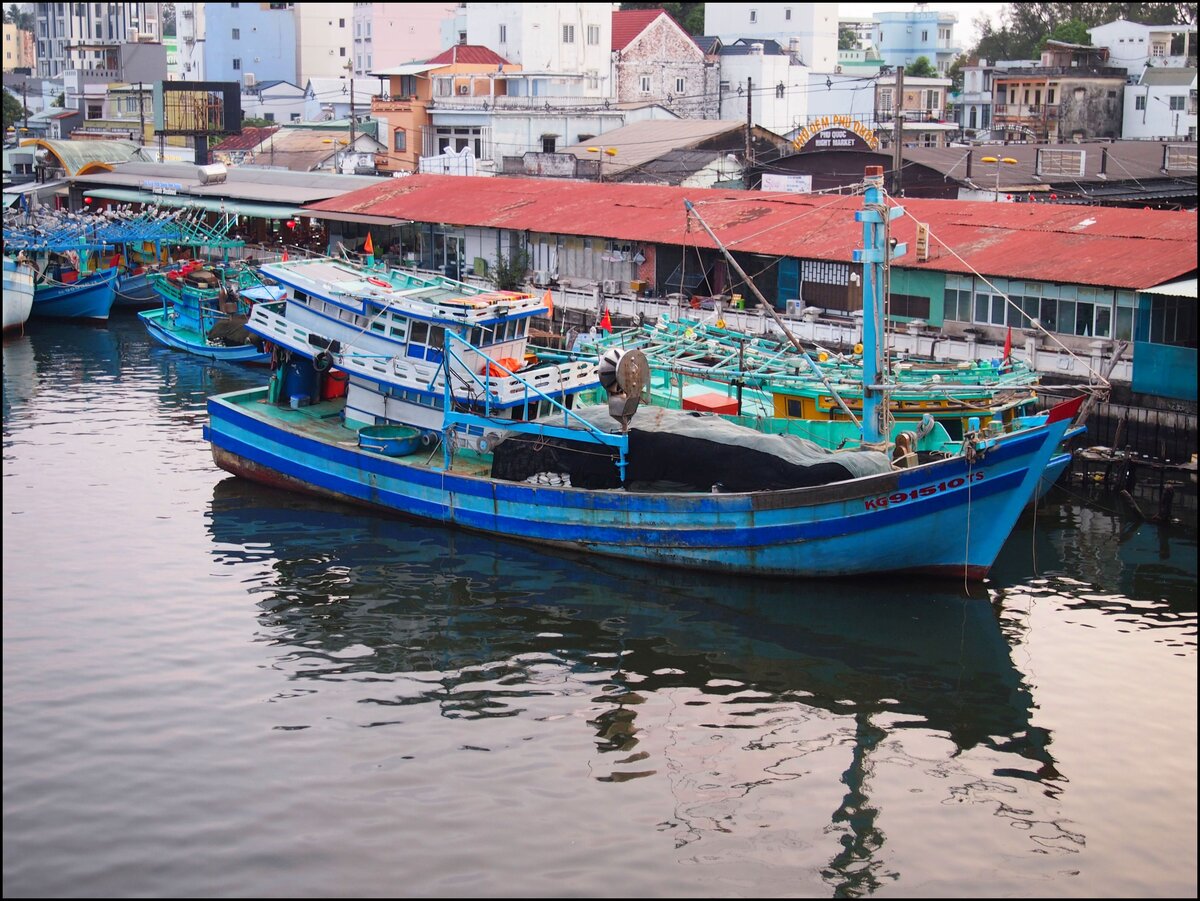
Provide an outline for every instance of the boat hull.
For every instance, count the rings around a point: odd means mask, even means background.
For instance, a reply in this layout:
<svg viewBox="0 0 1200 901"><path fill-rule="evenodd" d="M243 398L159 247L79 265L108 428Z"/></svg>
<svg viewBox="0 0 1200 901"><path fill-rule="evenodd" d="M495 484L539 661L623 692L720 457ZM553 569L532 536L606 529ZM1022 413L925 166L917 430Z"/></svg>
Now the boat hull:
<svg viewBox="0 0 1200 901"><path fill-rule="evenodd" d="M116 275L114 268L89 275L72 284L38 285L34 293L32 315L55 318L108 320L115 298L114 288Z"/></svg>
<svg viewBox="0 0 1200 901"><path fill-rule="evenodd" d="M115 287L115 296L114 307L126 309L144 307L162 302L161 298L149 279L150 271L145 269L137 273L123 273L118 277Z"/></svg>
<svg viewBox="0 0 1200 901"><path fill-rule="evenodd" d="M32 312L34 292L32 269L5 257L3 276L3 308L2 313L3 331L7 333L22 328Z"/></svg>
<svg viewBox="0 0 1200 901"><path fill-rule="evenodd" d="M269 365L271 357L270 353L264 352L254 345L231 346L212 345L207 343L202 335L197 332L186 329L172 328L167 323L164 310L159 309L138 312L138 315L152 338L164 346L212 359L255 365Z"/></svg>
<svg viewBox="0 0 1200 901"><path fill-rule="evenodd" d="M995 560L1067 426L1059 422L1007 436L973 462L960 457L826 486L766 492L716 494L598 491L509 482L490 478L485 461L465 454L466 463L446 471L429 463L429 450L396 459L356 447L354 431L335 425L341 402L332 401L294 411L267 405L265 388L209 398L210 423L205 432L218 467L247 478L475 531L613 557L672 566L776 576L830 577L908 571L982 579Z"/></svg>

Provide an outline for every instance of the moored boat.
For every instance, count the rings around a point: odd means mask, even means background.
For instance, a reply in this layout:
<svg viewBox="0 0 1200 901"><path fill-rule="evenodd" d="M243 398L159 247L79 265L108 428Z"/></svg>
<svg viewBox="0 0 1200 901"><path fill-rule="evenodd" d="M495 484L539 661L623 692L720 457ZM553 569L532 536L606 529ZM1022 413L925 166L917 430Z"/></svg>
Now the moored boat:
<svg viewBox="0 0 1200 901"><path fill-rule="evenodd" d="M33 268L22 261L15 260L6 255L3 260L3 311L2 320L4 333L21 329L30 316L34 299Z"/></svg>
<svg viewBox="0 0 1200 901"><path fill-rule="evenodd" d="M117 273L115 269L102 269L84 273L53 263L43 270L35 282L32 315L53 318L108 320L115 298L115 284Z"/></svg>
<svg viewBox="0 0 1200 901"><path fill-rule="evenodd" d="M204 265L197 261L169 270L149 273L149 281L162 301L159 309L139 311L138 315L152 338L164 346L217 360L264 365L270 362L271 356L262 339L245 328L252 303L257 299L270 299L280 293L264 285L257 273L243 265L229 266Z"/></svg>
<svg viewBox="0 0 1200 901"><path fill-rule="evenodd" d="M325 261L299 261L262 267L287 293L285 300L255 304L246 327L279 348L269 386L210 398L207 436L219 467L248 478L472 530L608 556L697 569L778 576L838 576L914 570L977 579L986 575L1066 430L1070 411L1016 418L1004 431L970 433L957 452L918 453L877 433L876 374L865 369L864 448L832 452L792 435L769 435L709 416L638 405L649 371L644 355L631 351L605 370L583 361L526 362L528 321L544 309L532 295L481 290L449 279L364 269ZM871 267L881 267L887 256L880 173L868 177L868 208L860 213ZM577 399L599 381L607 391L607 404L584 406ZM874 304L873 279L864 278L864 305ZM331 380L334 370L344 373L349 385Z"/></svg>

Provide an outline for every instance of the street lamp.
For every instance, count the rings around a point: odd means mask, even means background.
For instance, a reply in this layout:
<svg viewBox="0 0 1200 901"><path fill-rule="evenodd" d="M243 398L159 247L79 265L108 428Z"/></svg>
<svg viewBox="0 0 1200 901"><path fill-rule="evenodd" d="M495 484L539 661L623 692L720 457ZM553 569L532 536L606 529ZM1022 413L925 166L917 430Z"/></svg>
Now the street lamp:
<svg viewBox="0 0 1200 901"><path fill-rule="evenodd" d="M587 152L601 154L598 158L597 175L597 181L602 182L603 155L613 157L617 155L617 148L613 147L604 148L602 152L600 147L591 146L586 148Z"/></svg>
<svg viewBox="0 0 1200 901"><path fill-rule="evenodd" d="M985 156L981 158L981 162L996 164L995 203L999 201L999 182L1000 178L1001 164L1006 164L1015 165L1019 162L1016 159L1009 157L998 158L993 156Z"/></svg>

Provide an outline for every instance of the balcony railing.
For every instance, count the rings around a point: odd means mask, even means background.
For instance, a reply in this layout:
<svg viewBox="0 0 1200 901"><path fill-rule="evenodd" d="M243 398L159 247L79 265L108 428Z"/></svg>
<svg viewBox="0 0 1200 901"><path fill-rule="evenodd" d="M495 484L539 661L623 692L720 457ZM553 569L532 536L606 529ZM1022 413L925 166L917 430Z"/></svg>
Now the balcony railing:
<svg viewBox="0 0 1200 901"><path fill-rule="evenodd" d="M1059 119L1059 109L1057 105L1043 104L1039 105L1023 104L993 104L993 115L998 119Z"/></svg>

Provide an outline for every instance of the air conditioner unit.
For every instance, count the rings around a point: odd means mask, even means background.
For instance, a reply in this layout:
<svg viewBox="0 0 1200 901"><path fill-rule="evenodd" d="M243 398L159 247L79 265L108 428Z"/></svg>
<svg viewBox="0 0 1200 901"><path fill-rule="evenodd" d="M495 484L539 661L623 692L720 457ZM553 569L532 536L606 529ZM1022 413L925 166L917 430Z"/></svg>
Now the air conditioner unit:
<svg viewBox="0 0 1200 901"><path fill-rule="evenodd" d="M533 282L534 286L543 287L550 285L550 277L548 271L544 270L538 270L534 272Z"/></svg>
<svg viewBox="0 0 1200 901"><path fill-rule="evenodd" d="M786 299L786 314L790 316L797 316L801 314L804 308L804 304L802 300L796 299Z"/></svg>
<svg viewBox="0 0 1200 901"><path fill-rule="evenodd" d="M458 85L457 92L460 95L465 95L469 94L470 87L467 84Z"/></svg>
<svg viewBox="0 0 1200 901"><path fill-rule="evenodd" d="M243 83L245 88L253 88L256 84L256 77L254 73L246 72L243 76Z"/></svg>
<svg viewBox="0 0 1200 901"><path fill-rule="evenodd" d="M619 293L619 282L611 279L605 279L602 283L602 293L606 295L615 295Z"/></svg>

